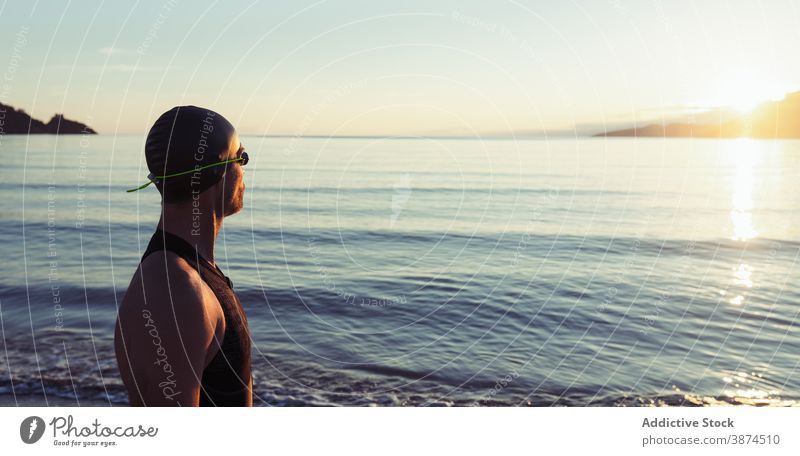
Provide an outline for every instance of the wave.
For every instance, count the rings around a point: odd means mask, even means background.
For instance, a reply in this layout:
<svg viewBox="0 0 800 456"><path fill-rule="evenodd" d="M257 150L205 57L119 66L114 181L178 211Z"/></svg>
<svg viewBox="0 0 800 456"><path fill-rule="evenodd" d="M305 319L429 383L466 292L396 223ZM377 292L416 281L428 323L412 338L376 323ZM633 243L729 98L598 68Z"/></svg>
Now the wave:
<svg viewBox="0 0 800 456"><path fill-rule="evenodd" d="M542 251L556 254L560 251L570 255L583 252L613 255L648 254L700 256L733 252L765 252L775 256L783 253L793 255L800 249L800 240L788 239L757 238L746 241L739 241L726 238L694 239L677 238L657 239L628 236L593 235L589 236L566 235L557 233L536 233L514 230L499 232L480 232L472 233L453 231L446 232L423 230L403 231L349 228L345 229L299 229L261 228L257 226L224 230L224 241L228 247L243 246L249 247L266 242L290 242L303 245L308 249L313 249L314 245L341 245L342 239L368 244L388 242L406 244L418 243L426 245L453 242L479 242L487 248L500 247L536 246ZM67 246L71 241L68 236L83 234L85 241L114 240L120 245L130 246L131 236L138 232L140 245L143 250L153 232L153 227L130 222L115 222L106 224L86 223L80 230L71 225L58 227L59 243ZM2 220L0 224L0 239L19 241L23 226L22 222ZM24 224L25 233L47 233L47 222L29 221ZM29 242L47 238L30 236ZM127 249L117 248L121 252Z"/></svg>
<svg viewBox="0 0 800 456"><path fill-rule="evenodd" d="M753 397L707 394L696 392L624 392L596 383L566 386L549 381L529 383L523 377L511 376L495 379L467 380L440 372L432 373L395 365L373 364L356 364L345 367L326 366L282 353L259 351L253 353L254 403L260 406L507 406L714 406L721 405L798 406L800 398L789 395ZM78 405L127 405L127 394L118 372L111 339L94 337L79 331L48 332L37 338L35 351L27 339L5 339L1 350L8 355L0 366L0 405L23 404Z"/></svg>

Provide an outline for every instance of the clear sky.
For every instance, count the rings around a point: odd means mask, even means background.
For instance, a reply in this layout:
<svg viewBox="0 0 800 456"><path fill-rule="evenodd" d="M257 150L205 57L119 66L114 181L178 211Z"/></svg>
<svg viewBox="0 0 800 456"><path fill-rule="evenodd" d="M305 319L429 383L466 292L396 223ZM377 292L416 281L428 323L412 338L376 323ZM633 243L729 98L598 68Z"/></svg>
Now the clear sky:
<svg viewBox="0 0 800 456"><path fill-rule="evenodd" d="M144 132L160 113L179 103L211 107L229 118L243 134L446 135L578 131L589 131L721 105L743 107L800 87L800 2L776 0L717 1L711 0L511 1L249 1L43 1L0 3L0 71L4 72L0 100L47 120L55 111L87 123L106 134Z"/></svg>

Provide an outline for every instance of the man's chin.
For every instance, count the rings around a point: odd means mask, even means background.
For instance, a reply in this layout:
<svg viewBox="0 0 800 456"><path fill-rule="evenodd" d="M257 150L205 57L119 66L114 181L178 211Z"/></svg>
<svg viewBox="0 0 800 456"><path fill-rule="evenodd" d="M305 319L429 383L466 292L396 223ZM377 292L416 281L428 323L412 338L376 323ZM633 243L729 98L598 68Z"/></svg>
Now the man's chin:
<svg viewBox="0 0 800 456"><path fill-rule="evenodd" d="M238 213L243 209L243 201L240 199L237 203L228 207L225 212L225 217L226 217L237 214Z"/></svg>

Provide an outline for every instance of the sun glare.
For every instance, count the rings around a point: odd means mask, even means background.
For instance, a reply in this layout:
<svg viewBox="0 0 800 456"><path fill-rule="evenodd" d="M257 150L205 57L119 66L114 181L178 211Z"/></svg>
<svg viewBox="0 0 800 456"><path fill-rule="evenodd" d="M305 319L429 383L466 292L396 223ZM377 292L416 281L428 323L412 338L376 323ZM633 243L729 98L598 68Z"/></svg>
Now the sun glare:
<svg viewBox="0 0 800 456"><path fill-rule="evenodd" d="M786 91L779 89L780 85L768 78L750 71L740 71L726 74L719 82L715 89L716 97L713 107L723 107L732 109L741 113L750 112L761 103L772 100L780 100Z"/></svg>

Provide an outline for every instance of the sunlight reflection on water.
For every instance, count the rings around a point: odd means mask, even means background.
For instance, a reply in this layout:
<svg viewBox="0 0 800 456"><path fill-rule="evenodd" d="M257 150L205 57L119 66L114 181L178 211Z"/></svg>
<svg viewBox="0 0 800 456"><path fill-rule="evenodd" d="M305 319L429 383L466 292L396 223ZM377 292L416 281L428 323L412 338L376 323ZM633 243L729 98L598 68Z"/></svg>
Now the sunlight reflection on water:
<svg viewBox="0 0 800 456"><path fill-rule="evenodd" d="M758 235L753 222L753 189L754 185L753 168L758 163L760 155L752 139L741 139L731 143L736 169L733 184L731 219L733 223L733 240L744 241L750 240Z"/></svg>

